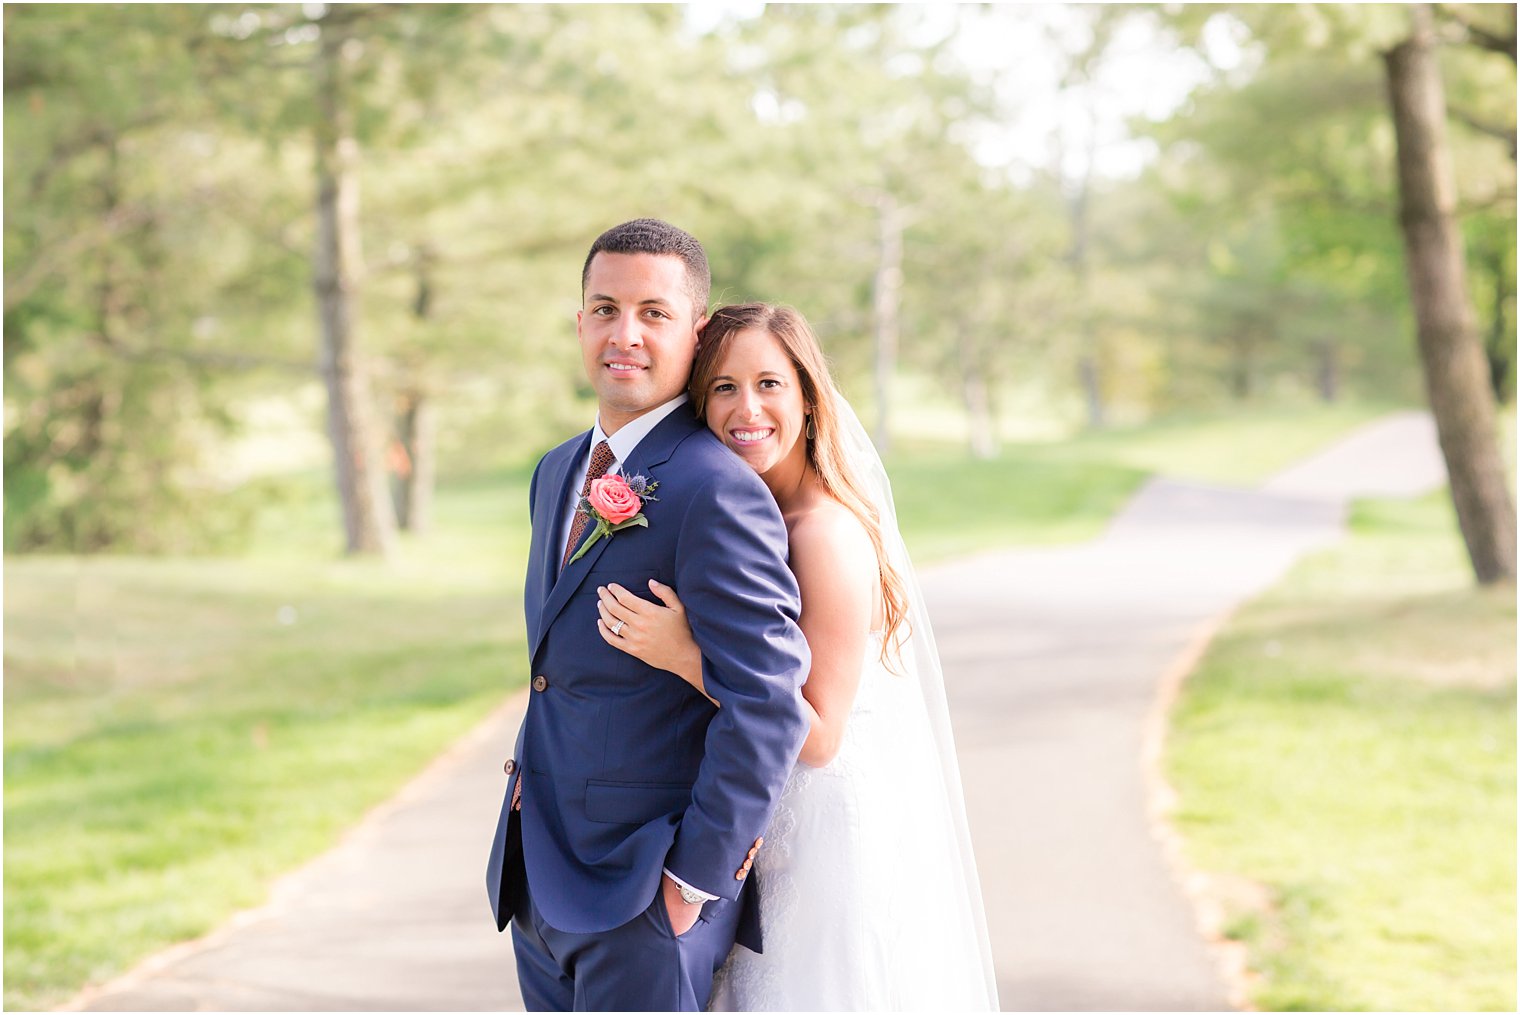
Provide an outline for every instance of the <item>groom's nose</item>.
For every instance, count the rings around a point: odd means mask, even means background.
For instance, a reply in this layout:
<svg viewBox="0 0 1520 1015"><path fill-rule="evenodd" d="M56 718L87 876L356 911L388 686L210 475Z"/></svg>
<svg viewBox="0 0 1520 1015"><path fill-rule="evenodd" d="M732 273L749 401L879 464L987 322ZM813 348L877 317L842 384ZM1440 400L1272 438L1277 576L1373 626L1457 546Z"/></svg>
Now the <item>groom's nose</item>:
<svg viewBox="0 0 1520 1015"><path fill-rule="evenodd" d="M642 335L636 315L623 315L616 324L611 336L611 343L620 350L626 350L642 346Z"/></svg>

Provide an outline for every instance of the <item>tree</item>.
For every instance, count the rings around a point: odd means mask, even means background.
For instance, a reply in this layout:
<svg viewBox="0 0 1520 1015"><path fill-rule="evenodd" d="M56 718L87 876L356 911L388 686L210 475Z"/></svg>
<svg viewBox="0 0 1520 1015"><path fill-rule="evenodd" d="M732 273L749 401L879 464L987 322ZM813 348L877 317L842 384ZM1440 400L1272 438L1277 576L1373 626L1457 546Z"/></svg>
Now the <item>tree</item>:
<svg viewBox="0 0 1520 1015"><path fill-rule="evenodd" d="M241 230L225 218L236 199L262 208L277 191L260 181L231 180L241 155L215 145L215 114L200 62L221 52L205 31L203 12L194 7L82 8L62 5L6 11L5 346L7 420L5 446L6 548L85 552L130 549L183 553L232 540L246 518L242 504L202 468L235 423L224 408L231 384L226 367L278 360L282 371L307 369L266 353L216 348L216 327L206 309L225 288L236 288L249 269ZM280 265L267 260L260 275L278 277Z"/></svg>
<svg viewBox="0 0 1520 1015"><path fill-rule="evenodd" d="M1092 209L1098 138L1096 107L1098 76L1124 13L1115 8L1088 8L1082 27L1087 35L1069 55L1060 81L1063 98L1080 108L1082 129L1079 145L1066 135L1074 125L1064 120L1055 145L1055 173L1062 182L1070 223L1070 244L1066 259L1074 278L1079 350L1078 373L1086 407L1087 425L1094 429L1103 427L1107 421L1104 365L1099 346L1094 293L1092 244L1094 227Z"/></svg>
<svg viewBox="0 0 1520 1015"><path fill-rule="evenodd" d="M320 34L312 58L314 163L318 238L313 267L321 336L320 369L328 394L327 432L331 443L348 553L385 553L390 549L395 521L387 491L380 433L374 424L367 365L356 334L355 318L362 263L359 244L358 141L354 132L350 66L362 46L353 30L363 8L343 6L328 9L315 23Z"/></svg>
<svg viewBox="0 0 1520 1015"><path fill-rule="evenodd" d="M785 195L813 214L805 218L790 210L795 261L751 270L751 276L771 283L756 295L799 303L813 320L840 373L870 376L872 395L855 401L882 453L889 454L905 302L912 298L924 260L938 256L937 251L916 249L910 238L914 224L936 216L948 174L958 178L975 164L955 128L987 106L976 86L946 56L946 25L929 25L922 10L858 5L785 5L744 26L743 37L753 48L755 66L749 72L763 129L771 135L764 160L788 173L793 192ZM807 233L795 235L805 221Z"/></svg>
<svg viewBox="0 0 1520 1015"><path fill-rule="evenodd" d="M1004 392L1013 386L1039 390L1070 379L1077 349L1070 325L1074 283L1062 260L1069 238L1069 226L1055 182L1022 190L962 167L947 166L935 175L936 193L928 211L908 234L908 245L915 253L912 282L904 304L906 328L914 340L905 347L909 364L939 377L945 389L960 401L966 417L969 450L974 457L987 460L997 456Z"/></svg>
<svg viewBox="0 0 1520 1015"><path fill-rule="evenodd" d="M1219 9L1187 7L1173 19L1183 34L1232 36L1239 51L1236 61L1220 68L1172 119L1149 130L1165 146L1157 174L1178 212L1169 229L1195 248L1171 252L1173 262L1188 268L1171 286L1176 303L1196 309L1193 320L1172 339L1182 367L1203 377L1222 378L1231 390L1287 386L1331 400L1350 392L1405 398L1416 389L1415 360L1401 334L1407 300L1393 212L1392 133L1386 118L1383 86L1359 11L1308 6L1250 7ZM1215 368L1214 356L1231 348L1237 354ZM1292 130L1263 129L1263 125L1288 122Z"/></svg>
<svg viewBox="0 0 1520 1015"><path fill-rule="evenodd" d="M1460 526L1476 576L1482 584L1515 580L1516 517L1496 439L1492 391L1468 295L1461 236L1454 219L1455 189L1446 136L1446 103L1435 48L1432 15L1428 4L1409 7L1411 34L1385 54L1389 100L1396 133L1401 225L1404 233L1408 274L1429 401L1436 421Z"/></svg>

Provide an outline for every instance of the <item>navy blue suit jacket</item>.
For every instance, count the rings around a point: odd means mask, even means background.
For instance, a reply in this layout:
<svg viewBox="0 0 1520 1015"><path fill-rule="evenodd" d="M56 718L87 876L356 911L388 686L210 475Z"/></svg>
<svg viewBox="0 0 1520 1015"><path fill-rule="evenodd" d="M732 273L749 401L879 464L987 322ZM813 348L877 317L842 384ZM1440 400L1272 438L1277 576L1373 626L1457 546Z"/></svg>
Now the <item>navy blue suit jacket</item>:
<svg viewBox="0 0 1520 1015"><path fill-rule="evenodd" d="M660 485L644 508L648 528L632 527L603 539L561 573L561 524L577 465L588 455L589 431L559 446L541 458L530 489L532 536L524 599L533 684L489 860L487 888L499 930L513 914L518 850L535 905L550 925L567 932L592 933L617 928L651 905L665 866L690 885L722 899L738 900L745 882L735 876L764 829L808 731L799 689L809 670L810 654L797 622L801 603L795 580L786 564L787 536L779 511L760 478L681 405L657 425L620 467L625 476L644 475ZM716 708L689 684L605 643L597 630L597 588L614 582L651 601L650 577L677 589L702 654L705 688L723 707ZM739 940L759 950L758 922L745 921ZM522 779L521 812L510 809L514 784Z"/></svg>

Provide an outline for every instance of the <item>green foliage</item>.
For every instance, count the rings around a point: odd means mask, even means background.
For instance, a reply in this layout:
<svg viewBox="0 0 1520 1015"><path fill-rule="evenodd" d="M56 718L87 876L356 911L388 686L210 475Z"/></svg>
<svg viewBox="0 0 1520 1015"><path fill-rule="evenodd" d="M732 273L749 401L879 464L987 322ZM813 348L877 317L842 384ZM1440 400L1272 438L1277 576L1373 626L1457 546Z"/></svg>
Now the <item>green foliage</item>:
<svg viewBox="0 0 1520 1015"><path fill-rule="evenodd" d="M1219 70L1178 115L1152 129L1167 150L1157 170L1195 240L1197 271L1185 275L1175 293L1196 310L1195 337L1179 341L1178 379L1212 361L1211 375L1229 377L1238 395L1264 387L1252 374L1294 376L1300 389L1326 392L1343 386L1364 394L1414 396L1413 347L1397 218L1392 127L1388 117L1380 52L1408 32L1407 18L1397 7L1329 5L1254 6L1190 8L1172 19L1206 55L1210 31L1232 33L1242 48L1241 64ZM1484 278L1474 284L1490 335L1506 311L1487 296L1513 290L1514 199L1514 162L1493 140L1472 136L1453 120L1456 177L1470 233L1504 238L1482 263ZM1514 63L1468 47L1452 46L1445 62L1450 91L1468 110L1495 122L1514 124ZM1504 377L1508 361L1496 351L1496 376Z"/></svg>
<svg viewBox="0 0 1520 1015"><path fill-rule="evenodd" d="M229 197L228 163L208 136L214 116L191 55L205 35L195 8L83 8L64 5L8 17L6 39L6 504L5 547L10 550L46 548L85 552L125 546L176 552L223 547L246 527L247 506L225 501L220 486L198 470L205 454L224 439L234 423L220 406L229 389L202 352L214 330L217 289L236 284L249 268L237 254L254 252L205 227Z"/></svg>
<svg viewBox="0 0 1520 1015"><path fill-rule="evenodd" d="M1300 564L1285 581L1232 619L1187 685L1173 720L1166 770L1182 801L1176 818L1195 864L1261 886L1262 892L1232 892L1231 933L1247 943L1257 980L1251 1001L1262 1010L1512 1010L1515 1003L1515 603L1513 590L1473 589L1448 497L1443 492L1413 502L1375 501L1357 505L1348 542Z"/></svg>
<svg viewBox="0 0 1520 1015"><path fill-rule="evenodd" d="M768 299L797 305L815 325L845 385L859 391L872 370L873 287L884 201L904 212L900 364L995 432L1026 407L1009 390L1042 391L1041 412L1100 397L1117 424L1241 398L1295 404L1304 394L1405 399L1417 394L1391 188L1391 133L1381 106L1377 49L1404 24L1396 7L947 9L869 5L772 5L756 16L720 16L661 5L19 5L6 15L6 548L170 552L237 548L258 519L243 509L263 496L225 461L271 402L305 413L311 434L322 434L311 255L315 242L312 133L320 102L333 97L355 122L363 267L355 288L355 332L382 418L418 395L437 408L440 472L517 463L585 419L591 404L573 337L579 267L590 238L613 221L656 214L694 230L710 248L717 301ZM1076 176L1066 163L1083 141L1058 127L1048 163L991 155L982 142L1023 122L1026 99L1007 87L1022 68L976 65L966 44L993 31L1047 36L1062 100L1104 101L1090 88L1142 38L1159 59L1182 60L1222 30L1243 53L1160 121L1130 125L1160 151L1140 176ZM1452 45L1446 60L1474 289L1499 391L1513 388L1513 165L1496 139L1470 123L1513 124L1513 66L1473 47ZM343 36L345 79L323 94L312 64L325 32Z"/></svg>
<svg viewBox="0 0 1520 1015"><path fill-rule="evenodd" d="M1508 220L1496 215L1474 216L1467 224L1470 281L1495 395L1501 404L1513 404L1516 390L1516 313L1515 221L1512 215Z"/></svg>

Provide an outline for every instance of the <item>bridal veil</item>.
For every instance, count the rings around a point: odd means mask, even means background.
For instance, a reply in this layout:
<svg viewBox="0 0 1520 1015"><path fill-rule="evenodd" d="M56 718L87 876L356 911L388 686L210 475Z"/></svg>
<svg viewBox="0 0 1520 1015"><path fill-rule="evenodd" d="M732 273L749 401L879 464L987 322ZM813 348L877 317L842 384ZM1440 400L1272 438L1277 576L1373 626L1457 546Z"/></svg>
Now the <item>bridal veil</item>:
<svg viewBox="0 0 1520 1015"><path fill-rule="evenodd" d="M881 709L895 745L892 769L874 775L892 782L897 840L884 848L879 872L890 879L880 889L893 894L893 977L904 995L897 999L903 1008L998 1010L997 992L993 962L940 661L920 583L914 573L898 522L890 481L878 452L848 402L835 391L841 443L849 465L879 512L886 555L905 583L910 631L898 659L890 659L895 673L884 674Z"/></svg>

